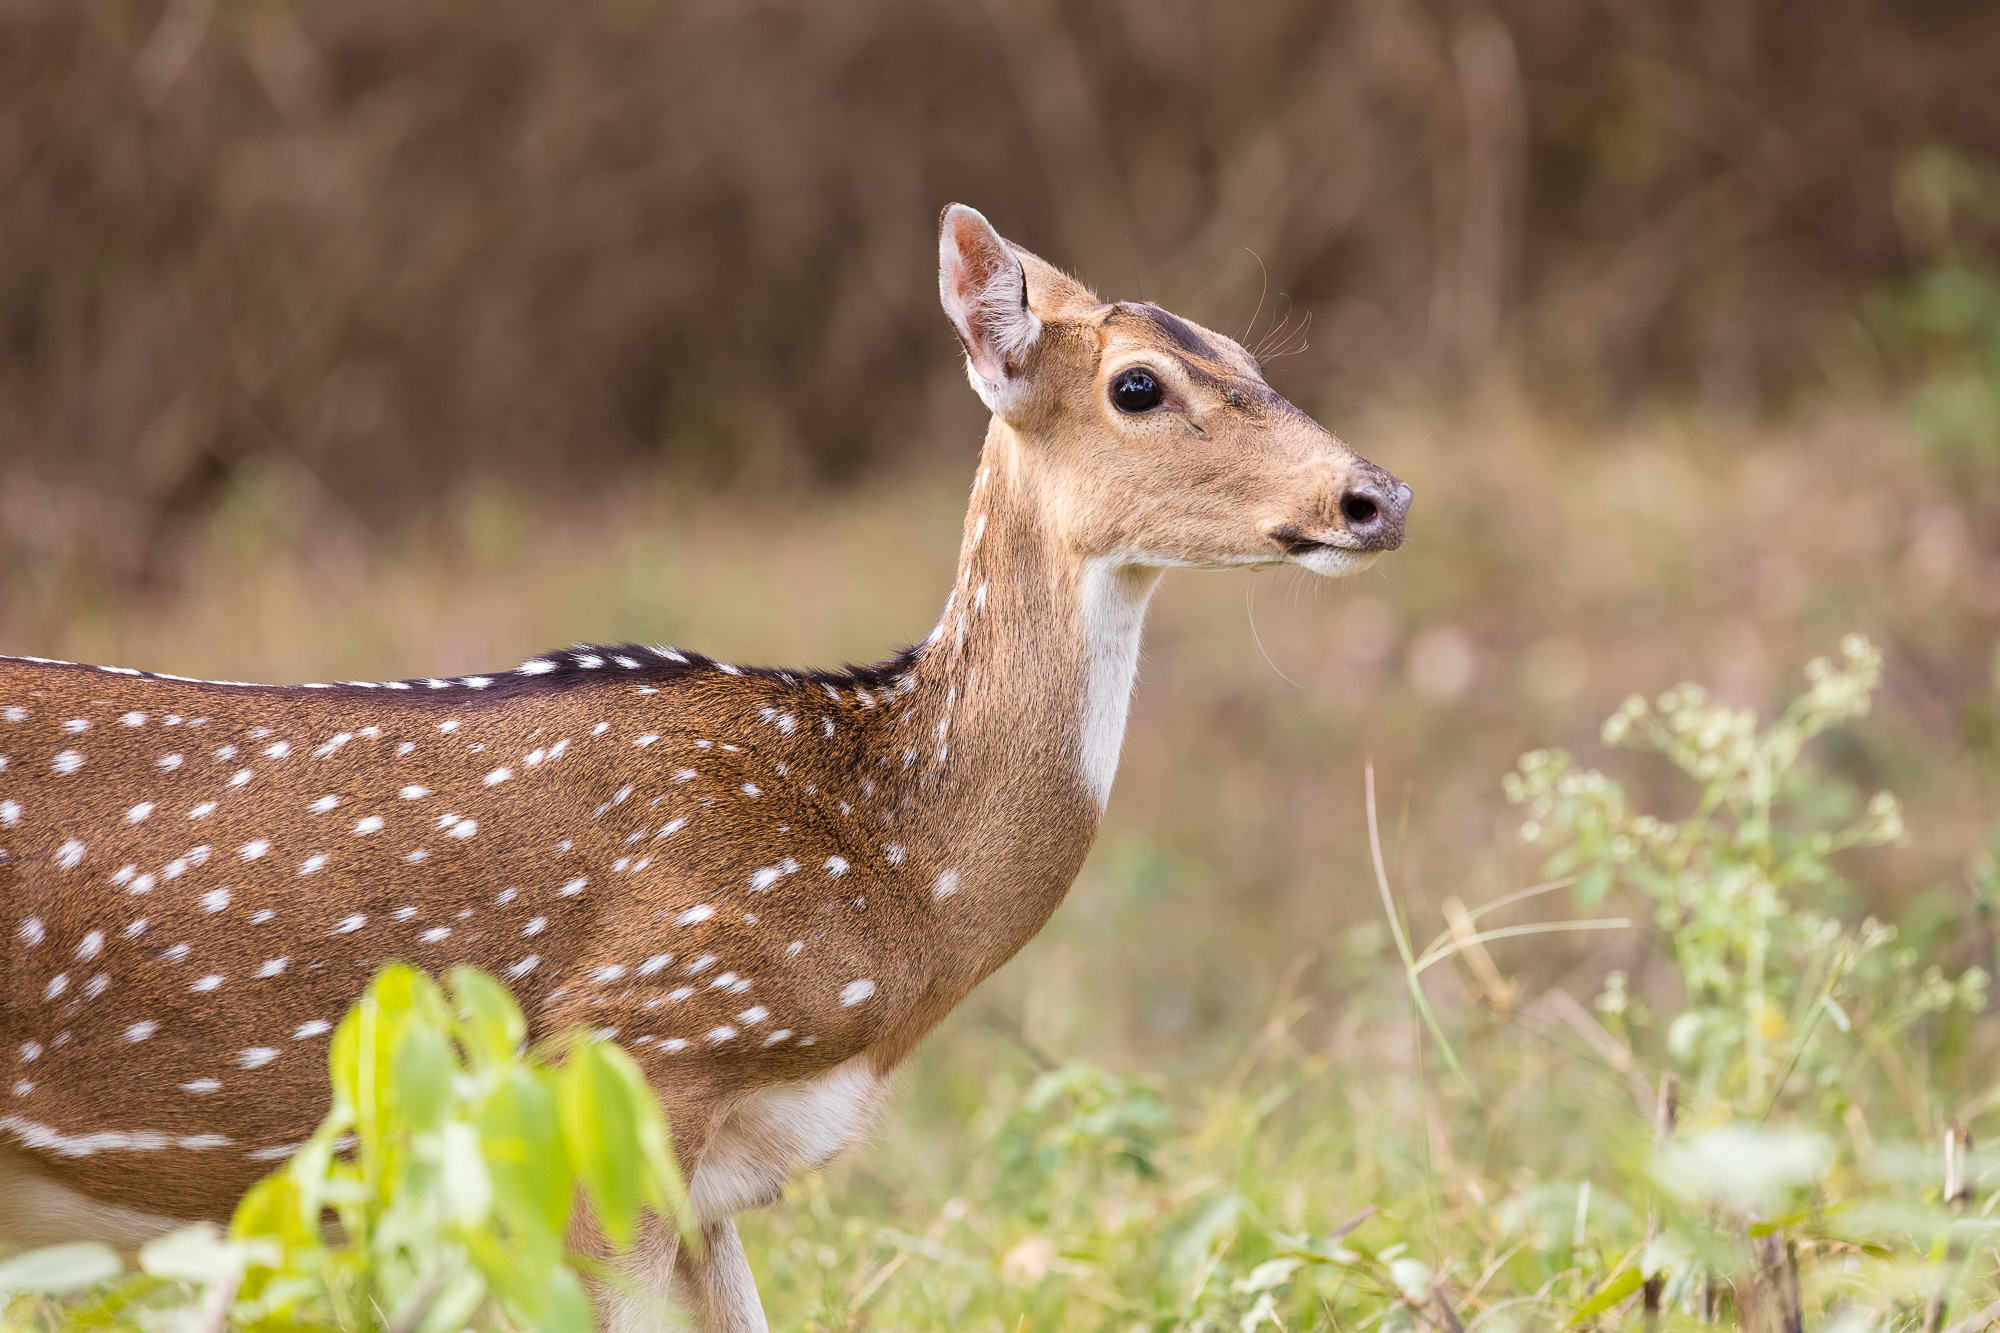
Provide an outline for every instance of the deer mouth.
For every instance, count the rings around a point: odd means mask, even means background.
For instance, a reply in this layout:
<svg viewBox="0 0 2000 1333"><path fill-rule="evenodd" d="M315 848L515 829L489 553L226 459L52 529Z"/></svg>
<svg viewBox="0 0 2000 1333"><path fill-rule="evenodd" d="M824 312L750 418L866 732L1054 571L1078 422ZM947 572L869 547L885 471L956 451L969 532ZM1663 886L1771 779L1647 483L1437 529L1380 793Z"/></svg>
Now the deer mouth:
<svg viewBox="0 0 2000 1333"><path fill-rule="evenodd" d="M1343 577L1361 572L1371 566L1383 552L1382 548L1370 549L1352 535L1343 531L1329 532L1322 537L1309 536L1295 525L1288 524L1272 530L1267 534L1284 552L1288 560L1325 577Z"/></svg>
<svg viewBox="0 0 2000 1333"><path fill-rule="evenodd" d="M1296 558L1313 552L1352 549L1348 544L1308 536L1297 524L1287 524L1271 530L1268 534L1289 556Z"/></svg>

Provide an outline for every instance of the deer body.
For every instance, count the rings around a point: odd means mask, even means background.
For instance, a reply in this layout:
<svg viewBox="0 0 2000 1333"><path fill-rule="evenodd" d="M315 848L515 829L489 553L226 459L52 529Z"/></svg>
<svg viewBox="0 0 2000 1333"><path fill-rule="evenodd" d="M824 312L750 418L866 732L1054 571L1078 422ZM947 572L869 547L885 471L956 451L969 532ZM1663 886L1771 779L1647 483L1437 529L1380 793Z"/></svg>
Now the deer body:
<svg viewBox="0 0 2000 1333"><path fill-rule="evenodd" d="M240 1193L309 1134L326 1107L325 1041L380 963L477 964L513 986L539 1035L583 1023L628 1047L661 1094L711 1247L696 1264L656 1230L636 1258L653 1290L673 1288L704 1328L762 1327L730 1215L774 1199L799 1164L816 1168L864 1134L892 1072L948 1010L1038 931L1064 896L1093 840L1121 745L1145 607L1162 569L1296 562L1334 574L1398 543L1408 493L1269 392L1240 348L1147 307L1107 306L955 205L944 217L940 284L977 388L994 408L945 614L925 642L878 666L845 673L744 669L669 648L574 648L490 676L283 688L190 681L121 669L0 658L0 934L8 964L0 1002L0 1237L28 1244L226 1215ZM1135 364L1161 395L1140 413L1104 403L1105 380ZM636 1327L652 1317L631 1299L607 1298L606 1317Z"/></svg>

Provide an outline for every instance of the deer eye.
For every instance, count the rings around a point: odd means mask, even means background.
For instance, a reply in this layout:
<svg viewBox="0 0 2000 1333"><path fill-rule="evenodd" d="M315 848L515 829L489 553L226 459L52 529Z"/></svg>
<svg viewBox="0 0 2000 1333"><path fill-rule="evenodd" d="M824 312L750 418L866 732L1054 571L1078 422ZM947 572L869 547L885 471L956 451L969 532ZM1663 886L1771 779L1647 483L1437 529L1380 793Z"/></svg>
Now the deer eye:
<svg viewBox="0 0 2000 1333"><path fill-rule="evenodd" d="M1114 405L1121 411L1127 413L1141 413L1158 405L1163 397L1163 390L1150 372L1136 368L1123 371L1111 384L1111 397Z"/></svg>

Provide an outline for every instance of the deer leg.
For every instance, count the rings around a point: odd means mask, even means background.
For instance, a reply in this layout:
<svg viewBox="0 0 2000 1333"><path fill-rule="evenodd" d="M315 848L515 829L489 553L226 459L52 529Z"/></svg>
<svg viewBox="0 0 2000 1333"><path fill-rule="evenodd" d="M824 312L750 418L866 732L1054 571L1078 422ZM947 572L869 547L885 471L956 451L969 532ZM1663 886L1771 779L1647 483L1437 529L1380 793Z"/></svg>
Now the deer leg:
<svg viewBox="0 0 2000 1333"><path fill-rule="evenodd" d="M684 1327L684 1320L675 1316L679 1303L671 1288L679 1237L675 1227L652 1215L645 1218L635 1247L614 1260L620 1279L590 1282L599 1328L606 1333L651 1333ZM601 1233L593 1222L587 1227L588 1237L577 1247L602 1259L610 1258Z"/></svg>
<svg viewBox="0 0 2000 1333"><path fill-rule="evenodd" d="M188 1224L183 1220L149 1214L119 1205L101 1202L65 1186L43 1167L22 1155L0 1146L0 1242L28 1248L92 1239L135 1250L151 1238Z"/></svg>
<svg viewBox="0 0 2000 1333"><path fill-rule="evenodd" d="M704 1252L698 1257L684 1248L672 1257L672 1290L675 1298L700 1333L766 1333L768 1327L748 1260L732 1218L725 1218L703 1226Z"/></svg>

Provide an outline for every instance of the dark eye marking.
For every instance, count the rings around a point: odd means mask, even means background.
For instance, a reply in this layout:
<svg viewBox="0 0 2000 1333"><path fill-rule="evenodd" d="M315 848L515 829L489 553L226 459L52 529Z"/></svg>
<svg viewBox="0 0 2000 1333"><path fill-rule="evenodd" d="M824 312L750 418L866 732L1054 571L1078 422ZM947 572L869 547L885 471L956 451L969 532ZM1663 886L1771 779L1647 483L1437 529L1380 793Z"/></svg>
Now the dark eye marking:
<svg viewBox="0 0 2000 1333"><path fill-rule="evenodd" d="M1223 354L1191 325L1167 311L1148 304L1140 304L1134 308L1138 314L1162 333L1176 348L1184 353L1215 363L1226 363Z"/></svg>

